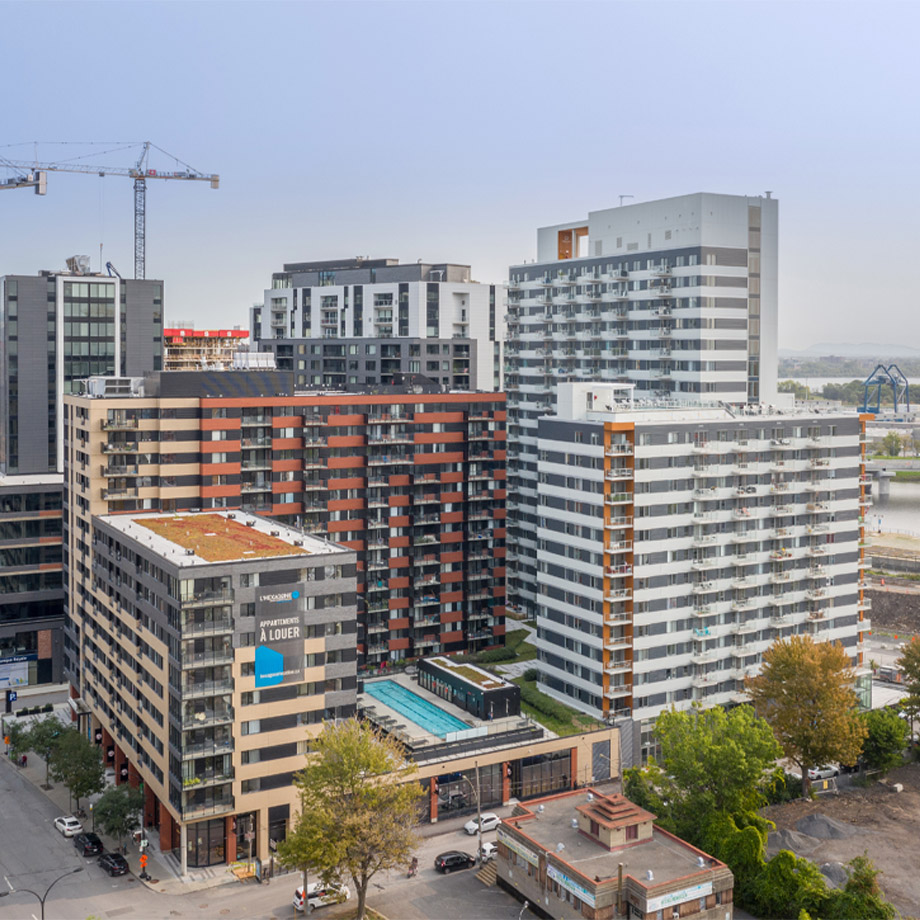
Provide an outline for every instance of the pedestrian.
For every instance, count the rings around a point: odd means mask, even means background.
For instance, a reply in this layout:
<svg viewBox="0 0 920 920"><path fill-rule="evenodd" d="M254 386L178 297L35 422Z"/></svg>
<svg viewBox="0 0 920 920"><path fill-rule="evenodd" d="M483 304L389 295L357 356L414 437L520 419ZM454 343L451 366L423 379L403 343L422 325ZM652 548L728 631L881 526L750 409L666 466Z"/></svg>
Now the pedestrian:
<svg viewBox="0 0 920 920"><path fill-rule="evenodd" d="M21 767L25 768L27 765L27 756L28 755L24 754L21 757Z"/></svg>

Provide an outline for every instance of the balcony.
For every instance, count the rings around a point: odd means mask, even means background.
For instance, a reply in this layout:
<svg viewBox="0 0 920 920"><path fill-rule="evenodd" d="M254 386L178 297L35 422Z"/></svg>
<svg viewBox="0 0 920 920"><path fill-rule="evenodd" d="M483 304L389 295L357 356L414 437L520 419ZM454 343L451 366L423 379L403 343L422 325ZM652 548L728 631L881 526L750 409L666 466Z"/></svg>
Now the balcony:
<svg viewBox="0 0 920 920"><path fill-rule="evenodd" d="M608 469L605 473L605 478L610 481L632 480L633 476L633 469L626 467L616 467Z"/></svg>
<svg viewBox="0 0 920 920"><path fill-rule="evenodd" d="M604 495L604 502L608 505L619 505L630 504L633 500L633 494L629 492L621 492L617 493L608 493Z"/></svg>
<svg viewBox="0 0 920 920"><path fill-rule="evenodd" d="M632 591L628 589L610 589L604 593L604 600L610 603L617 603L631 599L632 595Z"/></svg>
<svg viewBox="0 0 920 920"><path fill-rule="evenodd" d="M633 453L633 448L631 444L625 443L612 443L605 448L605 456L612 457L631 456Z"/></svg>
<svg viewBox="0 0 920 920"><path fill-rule="evenodd" d="M103 499L108 500L131 498L137 498L139 489L135 488L121 487L123 488L113 488L101 490Z"/></svg>
<svg viewBox="0 0 920 920"><path fill-rule="evenodd" d="M101 421L101 428L105 431L130 430L134 430L138 428L138 420L135 418L119 418L115 419L109 419Z"/></svg>
<svg viewBox="0 0 920 920"><path fill-rule="evenodd" d="M606 566L604 570L605 574L608 578L620 578L633 576L633 567L630 565L619 565L617 566Z"/></svg>
<svg viewBox="0 0 920 920"><path fill-rule="evenodd" d="M691 592L695 594L703 594L712 592L715 588L714 583L710 581L702 581L696 583L691 586Z"/></svg>
<svg viewBox="0 0 920 920"><path fill-rule="evenodd" d="M696 571L705 571L720 568L727 562L725 558L718 556L714 556L703 559L695 560L691 562L691 568Z"/></svg>
<svg viewBox="0 0 920 920"><path fill-rule="evenodd" d="M703 547L712 545L718 542L719 536L718 534L698 534L693 537L691 545L695 547Z"/></svg>
<svg viewBox="0 0 920 920"><path fill-rule="evenodd" d="M713 686L719 682L719 678L718 674L714 672L709 673L695 674L691 677L691 683L693 687L700 688Z"/></svg>
<svg viewBox="0 0 920 920"><path fill-rule="evenodd" d="M134 476L138 475L138 467L133 465L111 465L101 467L101 473L104 477L111 478Z"/></svg>
<svg viewBox="0 0 920 920"><path fill-rule="evenodd" d="M605 519L605 529L614 529L629 528L633 526L633 520L632 516L612 516L609 518Z"/></svg>
<svg viewBox="0 0 920 920"><path fill-rule="evenodd" d="M710 605L702 605L700 606L695 606L692 611L694 616L702 619L708 617L713 616L718 614L718 610L714 607Z"/></svg>
<svg viewBox="0 0 920 920"><path fill-rule="evenodd" d="M137 442L129 441L124 442L109 442L102 446L102 454L114 454L133 453L137 452L138 447Z"/></svg>
<svg viewBox="0 0 920 920"><path fill-rule="evenodd" d="M233 694L234 684L232 677L225 680L191 682L181 686L181 698L186 700L218 695ZM200 727L197 722L189 728Z"/></svg>
<svg viewBox="0 0 920 920"><path fill-rule="evenodd" d="M631 551L633 546L632 540L624 540L622 541L608 541L605 545L605 551L609 553L622 553Z"/></svg>
<svg viewBox="0 0 920 920"><path fill-rule="evenodd" d="M609 661L604 664L604 671L609 674L625 673L631 671L632 667L632 662L629 660L621 659L619 660L613 660Z"/></svg>

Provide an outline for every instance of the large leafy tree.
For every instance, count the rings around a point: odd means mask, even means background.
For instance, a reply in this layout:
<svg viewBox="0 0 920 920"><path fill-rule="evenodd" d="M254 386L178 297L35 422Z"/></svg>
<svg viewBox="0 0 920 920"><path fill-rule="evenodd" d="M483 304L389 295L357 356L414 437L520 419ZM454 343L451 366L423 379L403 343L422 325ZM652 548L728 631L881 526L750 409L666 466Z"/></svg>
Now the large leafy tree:
<svg viewBox="0 0 920 920"><path fill-rule="evenodd" d="M347 876L352 881L357 897L357 920L364 920L368 883L378 872L407 866L416 843L414 828L417 818L417 803L423 791L413 776L416 769L397 742L361 721L353 719L326 724L322 733L311 743L313 749L306 767L294 777L301 798L301 811L291 835L278 851L286 864L301 870L312 866L325 883Z"/></svg>
<svg viewBox="0 0 920 920"><path fill-rule="evenodd" d="M100 749L75 728L66 728L59 737L50 757L50 775L56 781L64 783L79 808L81 798L102 791L105 785L104 772Z"/></svg>
<svg viewBox="0 0 920 920"><path fill-rule="evenodd" d="M46 768L45 789L50 788L50 769L53 752L65 727L55 715L49 715L33 724L28 733L28 749L43 759Z"/></svg>
<svg viewBox="0 0 920 920"><path fill-rule="evenodd" d="M31 750L29 738L29 732L25 725L20 722L13 722L6 725L6 732L10 739L9 748L10 755L13 759L18 761L21 756Z"/></svg>
<svg viewBox="0 0 920 920"><path fill-rule="evenodd" d="M117 839L123 846L127 837L140 822L144 803L144 795L140 790L124 783L117 786L109 787L95 804L93 811L96 825L105 833Z"/></svg>
<svg viewBox="0 0 920 920"><path fill-rule="evenodd" d="M914 722L920 715L920 637L914 637L901 647L901 655L896 663L903 675L904 684L908 692L908 696L902 701L902 708L907 712L910 719L910 728L912 734Z"/></svg>
<svg viewBox="0 0 920 920"><path fill-rule="evenodd" d="M697 703L691 710L662 712L656 721L655 734L661 749L661 762L644 771L630 771L625 791L630 798L662 817L677 834L694 837L699 829L700 816L718 812L739 816L752 813L763 803L759 786L781 752L768 724L756 717L750 706L740 706L727 711L719 707L704 710Z"/></svg>
<svg viewBox="0 0 920 920"><path fill-rule="evenodd" d="M855 763L862 749L867 727L857 713L857 700L853 685L855 678L846 652L841 645L814 641L808 636L793 636L775 643L765 654L761 674L748 680L747 689L758 715L768 722L785 755L799 767L803 778L803 790L806 795L811 791L808 770L828 761Z"/></svg>
<svg viewBox="0 0 920 920"><path fill-rule="evenodd" d="M863 757L868 767L885 772L903 763L903 753L907 745L908 733L907 723L892 709L881 709L863 713L862 718L866 726L867 733L863 746Z"/></svg>
<svg viewBox="0 0 920 920"><path fill-rule="evenodd" d="M877 881L878 872L871 860L864 855L856 857L847 864L848 879L842 890L831 892L823 908L822 916L832 920L891 920L899 915L895 907L885 900Z"/></svg>

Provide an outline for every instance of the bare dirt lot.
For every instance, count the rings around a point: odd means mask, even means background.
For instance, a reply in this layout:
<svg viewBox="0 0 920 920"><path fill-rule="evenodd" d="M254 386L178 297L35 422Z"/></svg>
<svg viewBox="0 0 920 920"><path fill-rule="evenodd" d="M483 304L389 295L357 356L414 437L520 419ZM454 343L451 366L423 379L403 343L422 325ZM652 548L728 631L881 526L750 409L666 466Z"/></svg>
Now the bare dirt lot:
<svg viewBox="0 0 920 920"><path fill-rule="evenodd" d="M887 786L877 782L867 788L849 787L837 795L823 795L812 801L801 800L765 809L765 815L776 824L777 831L770 835L768 850L770 854L781 848L790 849L821 867L827 863L845 863L865 852L880 871L879 881L886 896L906 918L920 918L920 763L912 763L890 772ZM895 793L888 787L896 783L903 784L903 792Z"/></svg>

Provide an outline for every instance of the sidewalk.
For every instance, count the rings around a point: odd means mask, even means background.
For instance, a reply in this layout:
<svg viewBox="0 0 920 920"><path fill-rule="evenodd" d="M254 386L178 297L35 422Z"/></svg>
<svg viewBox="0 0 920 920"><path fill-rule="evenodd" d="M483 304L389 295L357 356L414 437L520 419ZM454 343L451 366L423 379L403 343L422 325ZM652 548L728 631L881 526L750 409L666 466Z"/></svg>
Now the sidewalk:
<svg viewBox="0 0 920 920"><path fill-rule="evenodd" d="M147 873L152 877L148 880L140 880L139 847L131 838L127 842L126 858L132 874L150 889L161 893L178 894L204 890L226 884L246 884L239 881L225 865L201 869L190 869L185 879L180 877L178 859L171 853L162 853L159 844L159 834L154 827L148 830ZM74 812L69 792L63 784L53 783L50 789L42 788L45 781L45 761L33 753L29 753L27 767L17 767L6 755L2 758L10 769L15 769L57 806L59 816L70 815ZM106 851L119 852L119 842L95 829L89 806L100 796L96 795L80 802L88 818L80 818L86 831L95 831L102 840ZM68 704L55 704L53 714L69 725L70 721ZM51 713L43 713L37 716L25 718L21 720L42 718ZM59 833L52 827L52 832Z"/></svg>

